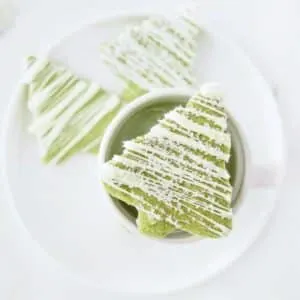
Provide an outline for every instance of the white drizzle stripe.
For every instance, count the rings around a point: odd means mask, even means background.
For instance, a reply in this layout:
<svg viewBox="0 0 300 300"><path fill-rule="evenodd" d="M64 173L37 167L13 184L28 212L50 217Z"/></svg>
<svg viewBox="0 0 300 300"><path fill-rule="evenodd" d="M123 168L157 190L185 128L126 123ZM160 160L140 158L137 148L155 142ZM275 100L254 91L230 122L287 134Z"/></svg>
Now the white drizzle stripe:
<svg viewBox="0 0 300 300"><path fill-rule="evenodd" d="M209 115L208 113L198 110L193 107L186 107L182 112L187 116L191 115L197 118L199 118L198 117L207 119L207 120L212 122L221 128L221 130L225 131L227 128L227 118L217 117L213 115ZM182 109L178 108L178 111L181 112L181 110Z"/></svg>
<svg viewBox="0 0 300 300"><path fill-rule="evenodd" d="M194 104L199 105L212 111L216 113L222 115L220 116L226 117L226 114L223 112L210 105L206 104L208 103L203 102L199 103L200 102L192 99L190 103L196 103Z"/></svg>
<svg viewBox="0 0 300 300"><path fill-rule="evenodd" d="M97 146L99 146L102 139L102 136L101 136L98 138L93 140L87 145L82 150L82 152L87 152L91 150Z"/></svg>

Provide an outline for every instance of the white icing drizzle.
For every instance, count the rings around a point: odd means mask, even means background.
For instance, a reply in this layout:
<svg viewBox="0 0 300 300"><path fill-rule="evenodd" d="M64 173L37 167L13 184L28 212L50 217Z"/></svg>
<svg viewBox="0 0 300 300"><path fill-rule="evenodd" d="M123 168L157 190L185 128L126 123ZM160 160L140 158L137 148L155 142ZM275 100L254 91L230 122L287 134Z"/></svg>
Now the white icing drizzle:
<svg viewBox="0 0 300 300"><path fill-rule="evenodd" d="M196 234L204 231L213 236L221 236L227 234L229 230L227 221L231 220L232 212L230 207L232 188L229 182L229 174L225 167L229 159L229 154L215 147L223 145L230 149L230 137L227 131L226 115L216 99L211 99L197 95L184 107L176 108L165 115L163 119L144 136L124 143L124 151L122 155L115 155L112 160L104 165L101 174L104 183L119 192L134 200L135 205L139 211L143 211L151 217L161 221L166 221L178 228ZM212 115L202 109L206 105L213 106L217 115ZM203 123L204 119L219 125L218 129L208 123L204 127ZM199 103L199 108L189 106L192 101ZM201 136L208 138L211 143L202 141ZM199 121L191 117L197 116Z"/></svg>
<svg viewBox="0 0 300 300"><path fill-rule="evenodd" d="M205 108L209 109L209 110L221 115L224 117L226 116L226 114L212 106L212 105L207 104L209 103L202 102L200 105ZM199 105L199 101L195 100L192 100L191 103L194 103Z"/></svg>
<svg viewBox="0 0 300 300"><path fill-rule="evenodd" d="M213 122L215 124L221 128L221 130L225 131L227 127L227 121L225 117L217 117L213 115L211 115L207 113L196 109L192 107L187 107L184 109L184 113L187 115L191 114L197 117L203 118ZM177 109L180 111L180 108Z"/></svg>
<svg viewBox="0 0 300 300"><path fill-rule="evenodd" d="M96 139L92 140L86 147L82 149L82 152L88 152L95 148L95 147L99 147L100 143L102 139L102 135L100 136Z"/></svg>

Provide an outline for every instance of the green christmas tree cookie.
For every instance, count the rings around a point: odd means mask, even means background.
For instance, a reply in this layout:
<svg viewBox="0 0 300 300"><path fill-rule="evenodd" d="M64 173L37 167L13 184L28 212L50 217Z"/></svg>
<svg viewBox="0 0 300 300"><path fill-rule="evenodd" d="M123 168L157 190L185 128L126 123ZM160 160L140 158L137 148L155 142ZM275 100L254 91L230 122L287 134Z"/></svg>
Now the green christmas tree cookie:
<svg viewBox="0 0 300 300"><path fill-rule="evenodd" d="M28 88L28 108L32 115L32 120L28 130L37 137L39 142L43 161L55 163L60 163L78 152L97 152L103 134L105 129L120 108L120 101L118 97L110 94L97 84L80 78L63 66L45 59L30 57L28 61L27 69L25 74L24 81Z"/></svg>
<svg viewBox="0 0 300 300"><path fill-rule="evenodd" d="M136 207L140 214L137 221L140 231L153 236L162 237L172 232L174 228L195 235L205 237L218 238L226 235L230 232L232 225L232 215L231 202L232 188L229 181L230 176L226 168L230 155L231 140L227 128L227 116L219 97L206 97L198 93L188 101L185 107L180 106L169 112L146 134L124 143L124 152L120 155L116 155L104 165L101 175L107 190L112 196L128 204Z"/></svg>

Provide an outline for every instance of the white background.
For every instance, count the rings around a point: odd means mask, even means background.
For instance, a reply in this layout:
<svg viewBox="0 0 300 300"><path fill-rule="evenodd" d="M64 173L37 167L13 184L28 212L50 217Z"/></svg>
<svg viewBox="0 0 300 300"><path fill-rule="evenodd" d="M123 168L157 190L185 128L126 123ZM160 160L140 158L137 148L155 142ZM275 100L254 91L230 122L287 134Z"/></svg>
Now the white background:
<svg viewBox="0 0 300 300"><path fill-rule="evenodd" d="M246 300L250 299L277 300L287 300L300 299L299 279L300 275L300 237L298 228L300 228L300 176L298 175L300 167L300 103L299 91L300 81L300 2L296 0L237 0L233 1L216 0L204 1L198 0L203 20L212 23L240 43L256 63L272 87L276 95L284 123L289 148L288 163L288 174L273 217L270 223L257 241L241 259L225 272L207 284L176 295L149 297L141 297L110 295L94 288L80 284L47 262L43 254L30 243L30 239L12 217L11 212L4 198L0 193L0 300L37 300L118 299L142 300L161 299ZM101 16L109 12L118 10L166 10L181 2L173 0L51 0L18 0L19 15L16 28L0 38L0 122L4 114L4 111L14 84L20 73L21 60L25 55L34 53L78 24L85 21L88 15ZM2 183L0 176L0 192Z"/></svg>

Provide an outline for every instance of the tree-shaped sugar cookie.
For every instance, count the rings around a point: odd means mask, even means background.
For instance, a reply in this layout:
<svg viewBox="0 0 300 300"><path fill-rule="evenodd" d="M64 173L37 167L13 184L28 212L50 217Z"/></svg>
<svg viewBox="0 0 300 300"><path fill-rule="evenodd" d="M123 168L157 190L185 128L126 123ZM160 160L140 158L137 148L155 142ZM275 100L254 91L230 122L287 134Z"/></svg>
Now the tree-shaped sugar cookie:
<svg viewBox="0 0 300 300"><path fill-rule="evenodd" d="M180 106L167 113L147 134L125 142L123 153L115 156L102 167L101 172L102 179L108 192L114 197L136 208L143 217L136 223L143 233L161 237L171 232L174 228L195 235L206 237L217 238L228 234L232 226L232 214L231 203L232 187L230 183L230 176L226 166L230 158L231 138L227 128L227 116L220 98L216 97L208 97L198 93L189 100L185 106ZM150 224L149 220L154 222L154 226L148 233L145 225Z"/></svg>
<svg viewBox="0 0 300 300"><path fill-rule="evenodd" d="M107 126L118 111L120 107L120 101L118 97L110 94L99 85L88 80L82 79L77 76L65 67L52 61L43 58L29 57L27 67L23 81L28 86L28 108L32 116L32 120L28 130L37 137L40 147L42 159L46 162L59 163L79 152L97 152L103 133Z"/></svg>

